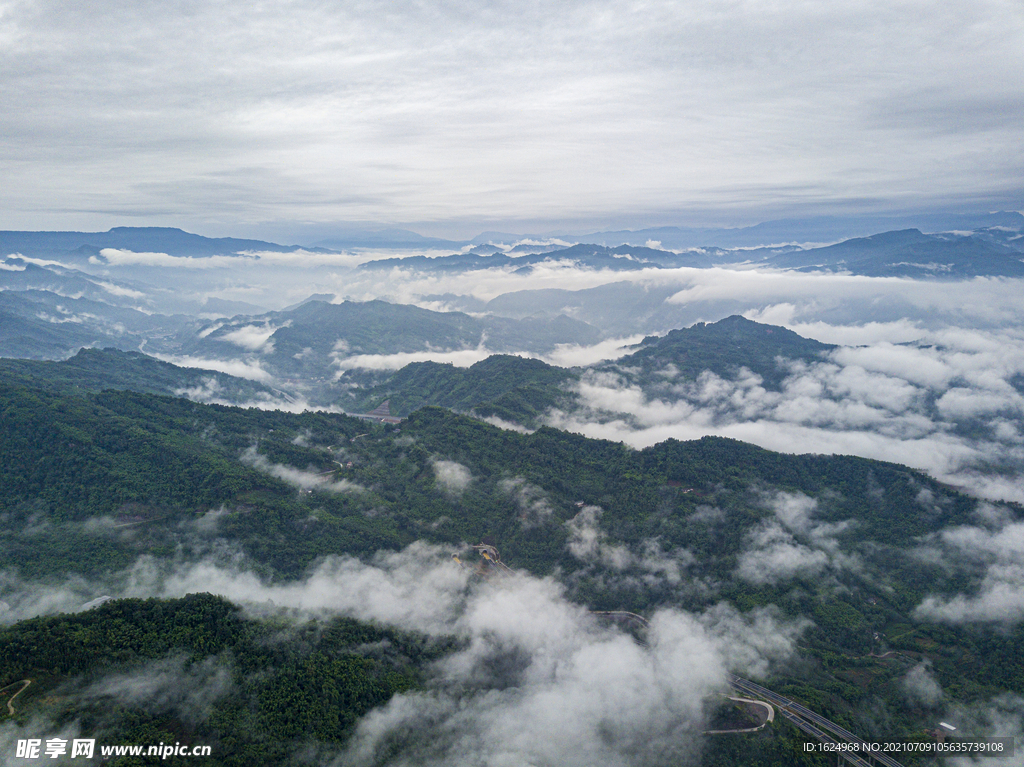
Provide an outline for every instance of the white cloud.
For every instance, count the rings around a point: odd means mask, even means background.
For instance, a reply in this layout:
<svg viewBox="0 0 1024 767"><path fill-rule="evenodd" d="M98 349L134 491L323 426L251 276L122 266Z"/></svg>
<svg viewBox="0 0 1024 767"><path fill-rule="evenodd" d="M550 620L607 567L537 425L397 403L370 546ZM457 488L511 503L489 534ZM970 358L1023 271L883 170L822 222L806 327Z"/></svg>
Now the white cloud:
<svg viewBox="0 0 1024 767"><path fill-rule="evenodd" d="M639 342L644 337L640 335L617 339L609 339L589 346L574 344L557 344L552 352L541 354L522 351L491 350L483 342L475 348L450 350L428 350L417 352L403 352L388 354L366 354L342 356L349 349L346 339L339 339L332 354L333 362L341 371L356 369L375 370L396 370L415 362L430 362L449 363L457 367L469 367L497 353L540 359L555 366L577 366L588 365L604 360L616 359L629 352L628 346Z"/></svg>
<svg viewBox="0 0 1024 767"><path fill-rule="evenodd" d="M548 521L553 514L554 510L544 490L528 482L523 477L515 477L498 481L498 488L511 497L518 511L518 520L523 527L531 527Z"/></svg>
<svg viewBox="0 0 1024 767"><path fill-rule="evenodd" d="M227 323L219 322L215 322L204 328L197 333L197 338L202 339L207 337L214 332L224 326Z"/></svg>
<svg viewBox="0 0 1024 767"><path fill-rule="evenodd" d="M746 550L740 556L737 573L742 579L755 583L776 583L796 577L814 577L828 569L860 569L859 558L844 553L836 537L852 526L852 522L824 523L813 518L819 506L817 500L801 493L777 492L763 497L764 505L774 513L774 519L765 520L748 535Z"/></svg>
<svg viewBox="0 0 1024 767"><path fill-rule="evenodd" d="M209 657L197 663L189 663L185 656L158 659L147 663L127 674L115 673L93 682L80 693L84 698L105 699L116 705L138 706L144 703L151 712L172 711L185 722L194 725L207 719L216 700L231 692L233 686L228 659L221 657Z"/></svg>
<svg viewBox="0 0 1024 767"><path fill-rule="evenodd" d="M779 523L770 522L761 525L749 535L747 551L741 556L737 570L738 577L753 583L775 583L797 577L814 577L824 570L830 559L825 552L798 543Z"/></svg>
<svg viewBox="0 0 1024 767"><path fill-rule="evenodd" d="M454 461L434 460L432 463L437 483L443 487L447 492L458 495L464 492L469 486L473 478L471 472L466 466Z"/></svg>
<svg viewBox="0 0 1024 767"><path fill-rule="evenodd" d="M146 297L146 293L109 282L98 281L95 283L112 295L137 299L141 299Z"/></svg>
<svg viewBox="0 0 1024 767"><path fill-rule="evenodd" d="M242 461L287 483L303 490L316 490L342 493L355 492L361 492L365 490L361 485L346 479L333 479L333 473L329 475L300 470L289 466L273 463L257 452L255 447L249 447L241 456Z"/></svg>
<svg viewBox="0 0 1024 767"><path fill-rule="evenodd" d="M258 361L232 360L223 360L190 356L155 354L158 359L183 367L211 370L246 379L264 383L272 383L274 379L272 375L262 367Z"/></svg>
<svg viewBox="0 0 1024 767"><path fill-rule="evenodd" d="M482 419L482 420L492 425L505 430L513 431L524 434L533 433L534 430L525 427L519 424L507 421L496 416L488 416Z"/></svg>
<svg viewBox="0 0 1024 767"><path fill-rule="evenodd" d="M643 340L644 335L635 335L622 338L612 338L590 346L583 346L576 344L558 344L553 351L539 357L549 364L561 367L571 367L591 365L600 361L617 359L631 352L630 347Z"/></svg>
<svg viewBox="0 0 1024 767"><path fill-rule="evenodd" d="M83 605L97 596L94 586L81 577L73 573L65 576L59 584L39 584L23 580L14 569L0 570L0 625L9 624L32 617L60 612L76 612Z"/></svg>
<svg viewBox="0 0 1024 767"><path fill-rule="evenodd" d="M918 341L897 345L884 338L869 346L837 348L820 362L778 361L783 383L778 391L767 388L761 377L745 369L725 378L705 370L694 380L682 380L672 364L641 388L630 369L586 371L575 387L583 409L571 412L551 411L546 416L547 424L597 438L620 440L639 448L670 438L693 439L708 435L732 437L778 451L798 453L846 453L910 465L986 497L1022 500L1024 492L1014 478L1024 472L1024 437L1018 427L1024 399L1014 385L1024 373L1024 334L1013 328L994 330L920 330ZM872 335L902 335L908 328L899 324L871 329Z"/></svg>
<svg viewBox="0 0 1024 767"><path fill-rule="evenodd" d="M178 388L173 391L175 395L201 402L211 403L218 399L223 390L216 376L204 376L198 385L191 387Z"/></svg>
<svg viewBox="0 0 1024 767"><path fill-rule="evenodd" d="M330 253L309 251L302 249L289 252L271 251L241 251L239 254L257 259L260 266L280 266L307 269L330 267L351 268L377 257L375 252L364 253Z"/></svg>
<svg viewBox="0 0 1024 767"><path fill-rule="evenodd" d="M607 534L600 528L599 522L602 511L598 506L588 505L583 507L574 517L565 523L569 531L568 548L574 557L584 562L598 562L619 571L624 570L633 564L635 558L625 545L609 543Z"/></svg>
<svg viewBox="0 0 1024 767"><path fill-rule="evenodd" d="M653 616L646 649L620 633L599 627L580 607L565 602L556 583L516 575L484 583L472 593L455 627L468 646L441 663L428 692L401 694L363 719L343 760L347 764L370 764L384 743L399 750L399 759L419 764L510 764L533 763L629 765L684 758L704 720L701 711L705 697L723 686L725 669L765 672L771 663L789 657L803 625L784 623L768 610L744 616L723 605L698 616L664 609Z"/></svg>
<svg viewBox="0 0 1024 767"><path fill-rule="evenodd" d="M1024 620L1024 522L1014 521L1005 509L1000 513L988 504L980 507L978 515L982 520L999 525L995 528L963 526L945 530L930 540L931 545L938 545L948 552L951 560L966 563L980 563L984 565L984 574L975 594L960 594L949 598L933 595L926 597L914 612L919 619L951 622L1004 622L1013 623Z"/></svg>
<svg viewBox="0 0 1024 767"><path fill-rule="evenodd" d="M89 262L94 265L102 266L106 263L113 266L137 265L159 267L170 267L194 269L209 269L235 267L253 259L247 256L219 255L207 257L173 256L166 253L158 253L134 252L129 250L105 248L99 251L105 262L95 257L90 257Z"/></svg>
<svg viewBox="0 0 1024 767"><path fill-rule="evenodd" d="M928 350L906 346L896 346L885 342L870 347L848 348L841 348L832 355L837 362L844 366L856 365L868 371L879 372L918 385L940 390L945 388L954 374L953 367Z"/></svg>
<svg viewBox="0 0 1024 767"><path fill-rule="evenodd" d="M585 564L603 566L619 572L629 570L639 572L641 581L653 586L665 582L676 586L682 581L682 571L696 560L690 551L680 549L667 553L663 551L661 543L654 539L647 539L641 542L638 554L622 543L613 543L606 532L600 527L601 507L585 504L576 515L565 523L569 533L567 547L573 556Z"/></svg>
<svg viewBox="0 0 1024 767"><path fill-rule="evenodd" d="M435 362L450 363L458 367L468 367L487 358L492 353L482 347L449 351L436 351L408 352L389 354L367 354L342 357L335 355L333 364L339 368L339 376L346 370L360 369L371 370L396 370L415 362Z"/></svg>
<svg viewBox="0 0 1024 767"><path fill-rule="evenodd" d="M7 256L7 258L15 258L25 262L26 263L44 267L53 266L63 268L67 268L65 264L59 261L38 258L26 256L20 253L12 253Z"/></svg>
<svg viewBox="0 0 1024 767"><path fill-rule="evenodd" d="M365 563L352 557L327 557L301 580L271 582L247 570L208 563L176 564L143 556L125 576L117 595L173 597L200 591L223 595L254 613L303 617L341 615L460 640L460 646L425 672L425 690L400 694L362 719L341 761L348 765L371 763L385 742L398 762L425 764L521 764L525 763L641 765L686 757L704 726L705 699L727 687L727 671L763 675L791 656L806 622L787 622L769 608L742 614L723 604L695 614L669 609L658 610L651 618L645 646L566 600L560 584L519 573L480 581L451 561L451 550L419 542L399 552L380 552ZM198 714L227 689L228 679L213 663L179 670L174 658L150 666L132 678L99 680L90 694L155 701L167 709L193 705ZM18 583L18 593L31 590L31 584Z"/></svg>
<svg viewBox="0 0 1024 767"><path fill-rule="evenodd" d="M241 326L215 337L217 341L221 340L251 351L263 351L269 353L273 351L273 344L270 340L274 333L283 327L288 327L291 322L287 322L279 326L268 323L261 325L251 325Z"/></svg>
<svg viewBox="0 0 1024 767"><path fill-rule="evenodd" d="M904 694L912 704L922 704L930 706L934 706L942 700L943 694L941 686L930 672L931 662L926 660L917 664L902 678L900 683Z"/></svg>

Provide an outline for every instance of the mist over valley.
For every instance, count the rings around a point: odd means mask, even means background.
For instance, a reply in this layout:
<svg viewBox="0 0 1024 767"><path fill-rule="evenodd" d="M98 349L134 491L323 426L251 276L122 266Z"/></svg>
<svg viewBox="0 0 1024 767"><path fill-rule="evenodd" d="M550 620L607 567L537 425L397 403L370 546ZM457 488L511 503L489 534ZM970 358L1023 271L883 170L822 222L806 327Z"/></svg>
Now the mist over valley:
<svg viewBox="0 0 1024 767"><path fill-rule="evenodd" d="M213 767L963 767L1024 764L1024 20L1017 2L816 3L568 0L560 3L147 2L0 0L0 766L189 764Z"/></svg>
<svg viewBox="0 0 1024 767"><path fill-rule="evenodd" d="M1013 653L1024 614L1020 558L1024 338L1021 333L1018 230L878 234L826 246L683 250L585 243L461 245L457 254L278 246L127 229L105 235L2 234L23 247L2 263L5 562L2 579L7 674L33 679L2 736L12 745L31 729L131 739L140 725L215 745L228 765L245 753L317 764L491 763L507 756L551 764L775 763L802 749L800 729L768 728L722 695L735 674L767 681L868 738L916 737L934 717L955 718L990 736L1021 732L1017 678L995 660ZM87 651L72 641L115 620L138 633L190 616L213 609L216 640L202 644L193 629L170 643L113 639L109 650ZM340 688L286 713L278 697L327 679ZM57 632L57 665L25 649L37 631ZM740 720L752 722L757 735L701 735ZM599 618L608 613L644 615L644 627ZM468 546L495 545L500 567ZM488 745L467 759L466 739Z"/></svg>

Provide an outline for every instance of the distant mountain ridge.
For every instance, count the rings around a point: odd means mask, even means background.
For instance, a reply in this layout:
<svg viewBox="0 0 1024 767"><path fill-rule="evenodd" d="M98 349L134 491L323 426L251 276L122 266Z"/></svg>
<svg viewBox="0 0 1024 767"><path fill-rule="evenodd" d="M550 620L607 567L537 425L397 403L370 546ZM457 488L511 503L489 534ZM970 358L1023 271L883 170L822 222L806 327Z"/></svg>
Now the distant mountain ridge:
<svg viewBox="0 0 1024 767"><path fill-rule="evenodd" d="M773 264L781 267L804 268L824 267L849 271L870 276L949 277L995 276L1016 277L1024 276L1024 253L1015 252L1005 246L974 237L943 237L924 234L916 228L877 234L869 237L852 239L832 246L778 256L773 260Z"/></svg>
<svg viewBox="0 0 1024 767"><path fill-rule="evenodd" d="M967 234L928 235L917 229L891 231L848 240L829 246L805 249L792 245L746 249L728 249L710 246L674 252L644 245L619 244L614 247L585 243L516 255L514 250L484 254L476 251L435 257L418 256L372 260L357 267L363 271L398 268L428 272L463 272L494 268L510 269L518 273L528 273L541 264L570 261L583 268L628 271L649 268L707 268L745 263L772 268L809 271L838 271L867 276L886 276L959 279L979 276L1024 277L1024 238L1010 235L1015 231L990 228Z"/></svg>
<svg viewBox="0 0 1024 767"><path fill-rule="evenodd" d="M496 416L506 421L533 427L551 406L569 411L578 405L573 389L586 368L559 368L534 359L502 355L494 355L465 369L448 364L414 363L402 368L385 381L357 396L360 409L368 410L389 399L394 413L404 416L423 406L439 406L483 417ZM646 390L664 383L667 370L676 380L695 380L706 370L724 378L734 378L743 368L761 377L764 387L778 389L787 372L777 359L815 362L837 347L803 337L783 327L763 324L735 315L713 323L698 323L691 327L674 330L664 336L644 338L635 351L616 360L590 366L591 370L617 373Z"/></svg>
<svg viewBox="0 0 1024 767"><path fill-rule="evenodd" d="M722 377L732 377L743 367L762 377L768 387L777 388L785 374L776 363L778 356L790 360L819 361L822 355L838 347L801 336L787 328L759 323L736 314L714 323L698 323L690 327L673 330L664 336L645 338L636 352L614 361L598 364L596 369L639 370L633 376L645 382L671 365L676 374L694 380L706 369Z"/></svg>
<svg viewBox="0 0 1024 767"><path fill-rule="evenodd" d="M254 239L210 238L169 227L115 227L106 232L56 232L0 231L0 256L18 255L61 260L69 264L84 263L107 248L199 258L253 251L290 252L301 250L328 252L353 248L460 250L448 256L379 259L361 265L362 271L398 267L425 270L458 271L512 266L522 268L549 260L574 260L593 268L636 269L643 265L667 268L683 266L704 267L744 260L789 269L843 265L854 274L921 277L1020 276L1019 254L1024 254L1024 216L1014 211L984 214L940 215L846 219L837 217L774 221L738 229L663 227L535 238L491 231L466 242L428 237L401 228L354 232L322 240L311 246L286 245ZM889 236L901 232L916 232L916 242L893 243ZM836 241L840 244L804 250L792 243ZM876 260L856 251L859 247L873 251ZM886 256L875 244L886 240ZM922 230L951 234L922 234Z"/></svg>
<svg viewBox="0 0 1024 767"><path fill-rule="evenodd" d="M0 257L15 253L36 257L64 257L74 260L86 260L106 248L123 249L139 252L160 252L178 256L205 257L249 251L265 251L288 252L302 249L296 245L287 246L259 240L231 238L210 238L169 227L116 227L104 232L58 232L0 231Z"/></svg>
<svg viewBox="0 0 1024 767"><path fill-rule="evenodd" d="M613 248L590 244L579 244L567 247L541 248L539 252L531 252L513 255L501 252L486 254L470 252L434 257L418 256L374 260L359 265L360 270L389 270L393 268L416 269L428 271L471 271L479 269L512 267L519 271L527 271L535 265L559 261L572 261L589 268L606 268L616 270L630 270L653 266L668 268L682 266L705 267L712 265L713 259L705 253L691 252L679 254L650 248L622 245ZM508 253L516 253L515 248Z"/></svg>
<svg viewBox="0 0 1024 767"><path fill-rule="evenodd" d="M336 363L350 354L384 354L371 349L421 349L424 336L455 345L481 331L474 317L377 302L332 305L312 300L287 313L292 322L265 334L266 352L250 358L283 383L289 394L276 387L207 369L176 366L132 350L84 348L66 360L0 359L0 370L57 390L125 389L156 394L171 394L206 401L268 404L300 397L314 407L340 407L349 412L368 412L389 400L393 415L405 416L425 406L436 406L535 427L553 406L569 412L578 406L574 386L588 368L562 368L535 358L495 353L466 368L438 362L411 362L396 370L378 369L336 380L344 369ZM761 377L766 388L777 389L786 372L777 360L817 361L835 347L802 337L787 329L732 316L715 323L701 323L644 339L633 352L617 360L590 365L590 370L619 374L645 390L663 385L667 371L677 380L696 380L705 370L727 379L745 369ZM215 329L184 350L199 364L204 360L248 358L232 343L219 339L254 327L248 317L205 326ZM339 355L338 328L344 328L351 347ZM505 320L514 336L518 329L532 327L529 321ZM532 326L544 331L550 325L539 321ZM580 323L560 317L571 328ZM0 311L6 298L0 291Z"/></svg>
<svg viewBox="0 0 1024 767"><path fill-rule="evenodd" d="M113 349L82 348L74 356L62 361L15 359L0 359L0 371L11 380L20 376L27 385L57 391L101 391L109 389L133 391L152 394L181 396L190 392L193 399L203 390L208 398L236 402L277 399L284 397L282 392L256 382L211 370L177 366L138 352Z"/></svg>
<svg viewBox="0 0 1024 767"><path fill-rule="evenodd" d="M675 249L711 246L727 248L768 246L785 243L827 242L862 237L882 231L915 228L929 232L964 231L996 227L1003 227L1019 231L1024 230L1024 215L1014 210L990 213L964 214L927 214L896 216L856 216L852 217L822 216L803 219L786 219L769 221L746 227L728 228L666 226L631 230L596 232L567 238L577 242L610 245L624 244L639 245L656 242L655 246Z"/></svg>
<svg viewBox="0 0 1024 767"><path fill-rule="evenodd" d="M180 336L182 353L205 358L236 359L240 356L258 358L260 364L278 377L311 381L329 387L347 369L388 370L391 362L380 358L396 355L436 354L461 351L545 353L562 344L590 345L602 340L602 331L582 321L563 316L517 319L495 316L476 317L460 312L437 312L406 304L393 304L382 300L329 303L319 300L308 300L287 311L213 321L194 326Z"/></svg>

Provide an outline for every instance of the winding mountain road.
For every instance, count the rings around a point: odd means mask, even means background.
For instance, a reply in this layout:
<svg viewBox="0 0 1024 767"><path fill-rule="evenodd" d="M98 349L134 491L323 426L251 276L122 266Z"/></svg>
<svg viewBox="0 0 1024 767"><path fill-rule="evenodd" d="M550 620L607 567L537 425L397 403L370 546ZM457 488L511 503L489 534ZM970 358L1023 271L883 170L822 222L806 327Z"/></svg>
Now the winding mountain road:
<svg viewBox="0 0 1024 767"><path fill-rule="evenodd" d="M8 699L7 704L9 715L13 716L15 712L13 705L14 699L28 688L32 681L31 679L24 679L19 682L15 682L3 688L0 688L0 692L9 689L17 684L22 684L22 687L18 690Z"/></svg>
<svg viewBox="0 0 1024 767"><path fill-rule="evenodd" d="M885 767L904 767L901 763L884 753L869 749L866 742L854 734L804 706L744 678L729 674L729 684L738 692L755 697L776 707L784 718L802 731L822 742L836 747L831 753L858 767L874 767L879 764ZM502 562L497 548L487 544L479 544L474 547L484 559L497 568L502 568L508 572L515 572ZM626 611L592 611L593 614L622 619L644 628L650 625L642 616ZM843 750L843 744L850 744L858 750Z"/></svg>
<svg viewBox="0 0 1024 767"><path fill-rule="evenodd" d="M804 706L750 681L734 675L730 675L730 685L736 690L752 695L756 695L775 705L786 719L790 721L804 731L827 743L836 743L835 736L848 743L856 745L860 751L854 752L836 752L849 762L860 765L869 765L874 762L889 767L902 767L901 763L884 753L876 751L869 751L865 742L854 734ZM868 760L861 754L870 754Z"/></svg>

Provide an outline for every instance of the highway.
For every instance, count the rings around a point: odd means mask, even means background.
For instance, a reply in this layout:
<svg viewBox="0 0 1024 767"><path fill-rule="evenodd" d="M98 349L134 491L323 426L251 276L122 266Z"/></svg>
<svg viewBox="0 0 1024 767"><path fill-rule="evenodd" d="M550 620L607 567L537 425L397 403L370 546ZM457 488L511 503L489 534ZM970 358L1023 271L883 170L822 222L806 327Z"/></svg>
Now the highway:
<svg viewBox="0 0 1024 767"><path fill-rule="evenodd" d="M882 752L868 749L866 743L857 736L804 706L746 679L729 674L730 685L737 691L761 698L777 707L784 718L804 732L824 743L838 746L843 743L855 744L861 751L845 751L837 750L831 753L858 767L874 767L880 763L884 767L904 767L899 762ZM511 573L515 572L501 561L499 552L494 546L482 543L471 547L479 552L483 559ZM623 619L645 628L649 625L647 620L641 616L627 611L592 611L593 614ZM461 564L456 555L454 559Z"/></svg>
<svg viewBox="0 0 1024 767"><path fill-rule="evenodd" d="M779 709L782 716L804 732L824 743L838 746L839 742L825 732L803 719L784 709ZM833 754L837 757L845 759L846 761L859 767L873 767L868 761L856 753L836 750Z"/></svg>
<svg viewBox="0 0 1024 767"><path fill-rule="evenodd" d="M734 675L730 675L730 683L733 688L745 693L759 696L778 707L783 715L802 730L817 737L824 742L837 742L829 736L827 741L822 737L821 728L849 743L857 744L863 749L860 754L870 753L871 759L885 767L902 767L901 763L884 753L877 751L868 751L865 742L857 736L804 706L750 681ZM861 765L870 765L869 761L860 756L855 752L842 752L849 762Z"/></svg>

